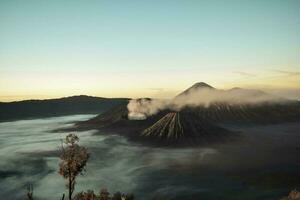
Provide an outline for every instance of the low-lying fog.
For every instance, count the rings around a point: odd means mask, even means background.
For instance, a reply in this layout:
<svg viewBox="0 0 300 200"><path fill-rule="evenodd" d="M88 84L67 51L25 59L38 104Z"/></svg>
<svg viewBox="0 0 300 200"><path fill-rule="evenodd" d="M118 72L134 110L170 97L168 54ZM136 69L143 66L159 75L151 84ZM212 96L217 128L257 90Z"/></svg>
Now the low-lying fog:
<svg viewBox="0 0 300 200"><path fill-rule="evenodd" d="M300 124L293 123L283 125L255 126L229 126L233 130L241 131L242 136L238 142L224 145L216 145L208 147L184 149L167 149L147 147L132 143L120 136L88 131L76 133L80 136L80 143L88 148L91 153L91 157L88 163L86 174L77 179L76 192L83 190L92 189L98 192L100 188L107 188L112 193L117 191L128 192L133 192L138 200L151 199L220 199L239 199L243 200L252 199L278 199L289 191L300 185L300 156L296 156L300 151ZM34 196L38 199L59 199L65 190L65 183L62 177L57 173L59 160L58 151L61 141L67 133L56 133L51 130L71 126L74 121L89 119L93 115L77 115L70 116L0 123L0 196L9 199L26 199L26 186L31 182L34 187Z"/></svg>

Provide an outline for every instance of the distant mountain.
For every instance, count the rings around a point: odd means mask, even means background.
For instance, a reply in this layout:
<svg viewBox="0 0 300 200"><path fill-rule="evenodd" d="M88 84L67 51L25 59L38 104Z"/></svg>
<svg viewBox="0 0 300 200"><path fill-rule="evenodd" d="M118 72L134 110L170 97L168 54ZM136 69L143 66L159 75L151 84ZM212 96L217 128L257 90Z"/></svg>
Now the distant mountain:
<svg viewBox="0 0 300 200"><path fill-rule="evenodd" d="M79 114L96 114L110 109L118 105L122 104L126 105L130 99L122 98L108 98L96 97L81 95L79 96L74 96L55 99L39 100L30 100L11 102L0 102L0 121L7 121L23 119L27 119L45 117L57 116Z"/></svg>
<svg viewBox="0 0 300 200"><path fill-rule="evenodd" d="M225 94L229 94L234 97L242 97L245 101L245 97L251 101L251 99L272 99L275 101L263 101L260 103L244 103L232 104L221 99L217 102L213 102L208 106L186 107L185 110L189 112L194 113L198 116L205 119L209 120L210 122L221 123L227 122L232 123L245 123L268 124L288 122L296 121L300 121L300 101L294 100L289 100L282 97L274 96L263 91L255 89L248 89L237 87L227 90L220 90L201 82L202 83L197 83L188 89L183 92L194 90L193 88L201 89L203 88L212 89L217 92L221 92Z"/></svg>
<svg viewBox="0 0 300 200"><path fill-rule="evenodd" d="M193 90L204 89L215 89L215 88L211 86L204 82L198 82L196 83L190 87L179 94L177 96L185 95L193 91Z"/></svg>

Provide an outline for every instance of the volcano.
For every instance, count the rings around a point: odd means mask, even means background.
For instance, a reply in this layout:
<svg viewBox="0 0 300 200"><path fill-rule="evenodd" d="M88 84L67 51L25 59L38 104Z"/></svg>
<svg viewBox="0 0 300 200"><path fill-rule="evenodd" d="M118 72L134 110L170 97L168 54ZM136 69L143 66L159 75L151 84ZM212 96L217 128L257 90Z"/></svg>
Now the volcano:
<svg viewBox="0 0 300 200"><path fill-rule="evenodd" d="M85 130L94 129L103 130L109 132L113 132L132 137L138 136L143 130L155 122L164 115L168 111L164 111L155 115L151 116L144 120L130 120L128 116L127 102L126 104L119 105L114 108L100 114L95 117L90 119L86 121L78 122L75 125L74 129L70 128L73 130ZM150 99L147 100L150 101Z"/></svg>
<svg viewBox="0 0 300 200"><path fill-rule="evenodd" d="M278 102L265 102L257 104L250 104L244 103L236 104L232 104L228 102L214 102L208 105L190 106L183 107L179 111L170 107L158 110L157 114L149 115L141 120L131 120L127 106L129 101L113 108L89 120L76 123L74 130L98 129L106 133L117 133L135 141L144 142L156 145L165 145L169 146L224 142L238 135L237 134L221 126L221 124L232 124L236 125L241 124L261 125L266 124L282 123L300 121L300 102L295 100L286 100ZM237 94L247 93L249 97L268 96L268 94L258 90L250 90L239 88L235 88L230 90L219 90L225 93L236 94L233 92L237 91ZM174 100L178 97L183 98L185 94L188 94L199 88L207 90L218 91L206 83L201 82L195 84L175 97ZM148 98L148 99L138 101L142 106L144 101L149 106L153 100Z"/></svg>
<svg viewBox="0 0 300 200"><path fill-rule="evenodd" d="M164 110L143 120L130 120L128 117L128 111L126 105L122 105L103 113L89 120L77 123L76 130L97 129L107 133L116 133L125 136L131 140L149 145L160 146L172 146L176 147L180 146L201 145L230 141L239 135L219 126L215 125L196 114L190 111L186 112L184 111L176 112L169 110Z"/></svg>
<svg viewBox="0 0 300 200"><path fill-rule="evenodd" d="M196 83L190 87L179 94L174 98L181 96L186 95L196 90L203 89L215 89L215 88L211 86L204 82L198 82Z"/></svg>
<svg viewBox="0 0 300 200"><path fill-rule="evenodd" d="M151 140L155 141L155 143L162 143L166 145L170 144L175 145L182 145L201 144L214 142L218 142L227 140L233 136L233 133L225 129L218 126L212 124L202 118L197 117L190 113L180 112L169 112L151 126L142 131L141 136Z"/></svg>

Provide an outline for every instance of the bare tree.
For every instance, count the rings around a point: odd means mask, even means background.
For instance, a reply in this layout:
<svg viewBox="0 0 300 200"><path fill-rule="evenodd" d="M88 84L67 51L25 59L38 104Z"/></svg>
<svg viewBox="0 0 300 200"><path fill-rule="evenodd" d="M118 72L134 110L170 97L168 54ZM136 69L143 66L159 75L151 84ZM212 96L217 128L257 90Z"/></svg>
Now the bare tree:
<svg viewBox="0 0 300 200"><path fill-rule="evenodd" d="M85 171L85 167L90 155L89 154L86 148L84 147L79 146L79 137L74 134L70 134L66 136L65 140L62 144L61 151L62 151L60 157L61 161L59 165L59 174L63 176L68 182L67 181L67 186L69 194L69 200L72 200L72 195L74 191L76 182L76 177L80 174L81 174Z"/></svg>

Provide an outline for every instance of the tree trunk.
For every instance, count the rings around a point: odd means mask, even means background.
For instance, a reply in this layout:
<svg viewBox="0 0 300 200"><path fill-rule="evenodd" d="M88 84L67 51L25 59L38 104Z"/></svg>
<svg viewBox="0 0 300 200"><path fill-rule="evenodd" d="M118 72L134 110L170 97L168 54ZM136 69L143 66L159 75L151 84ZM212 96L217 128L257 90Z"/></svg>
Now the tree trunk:
<svg viewBox="0 0 300 200"><path fill-rule="evenodd" d="M72 182L71 173L69 173L69 200L72 200Z"/></svg>
<svg viewBox="0 0 300 200"><path fill-rule="evenodd" d="M69 200L72 200L72 184L71 177L69 177Z"/></svg>

